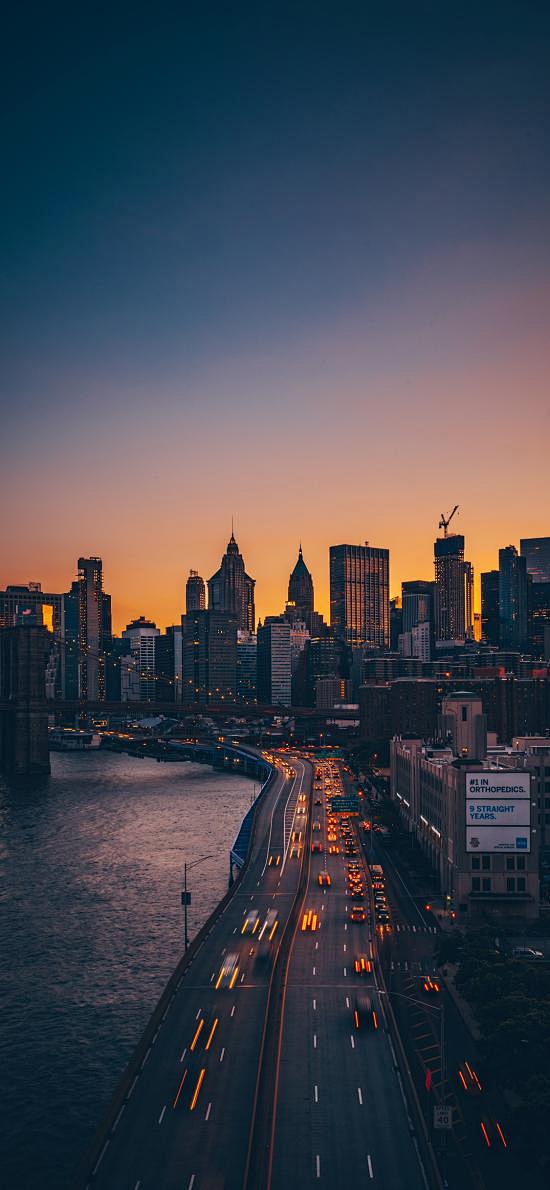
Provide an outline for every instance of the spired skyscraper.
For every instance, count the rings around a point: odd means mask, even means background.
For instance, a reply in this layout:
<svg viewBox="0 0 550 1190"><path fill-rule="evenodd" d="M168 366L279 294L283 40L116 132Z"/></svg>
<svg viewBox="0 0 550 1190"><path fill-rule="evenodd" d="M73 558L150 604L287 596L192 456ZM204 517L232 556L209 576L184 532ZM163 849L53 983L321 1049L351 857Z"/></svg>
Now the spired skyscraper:
<svg viewBox="0 0 550 1190"><path fill-rule="evenodd" d="M300 542L298 558L289 580L288 591L288 604L293 606L296 619L306 622L308 615L314 611L314 589L312 576L303 559L302 547Z"/></svg>
<svg viewBox="0 0 550 1190"><path fill-rule="evenodd" d="M237 628L245 632L255 632L255 614L254 595L255 581L246 573L244 561L232 532L231 537L219 569L208 581L208 611L227 613L236 619Z"/></svg>

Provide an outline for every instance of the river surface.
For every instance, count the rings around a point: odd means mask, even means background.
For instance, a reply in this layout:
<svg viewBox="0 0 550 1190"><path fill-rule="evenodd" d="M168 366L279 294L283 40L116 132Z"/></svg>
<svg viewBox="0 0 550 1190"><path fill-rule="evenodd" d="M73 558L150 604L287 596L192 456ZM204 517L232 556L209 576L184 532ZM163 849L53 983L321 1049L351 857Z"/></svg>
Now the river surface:
<svg viewBox="0 0 550 1190"><path fill-rule="evenodd" d="M183 863L213 852L213 857L188 874L193 903L189 912L189 934L194 934L228 889L229 849L254 792L253 781L185 762L165 764L104 752L76 755L52 754L52 777L45 783L14 790L0 779L0 1177L1 1190L65 1190L151 1012L183 949L183 913L180 899Z"/></svg>

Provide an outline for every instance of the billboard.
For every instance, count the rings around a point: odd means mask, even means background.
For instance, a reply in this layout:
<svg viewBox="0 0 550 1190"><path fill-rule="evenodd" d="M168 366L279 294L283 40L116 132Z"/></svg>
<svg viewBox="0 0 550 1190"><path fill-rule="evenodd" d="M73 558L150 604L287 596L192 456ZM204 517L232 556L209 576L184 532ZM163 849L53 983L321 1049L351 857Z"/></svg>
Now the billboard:
<svg viewBox="0 0 550 1190"><path fill-rule="evenodd" d="M466 852L502 852L513 853L530 851L530 777L529 773L494 771L481 771L466 774Z"/></svg>

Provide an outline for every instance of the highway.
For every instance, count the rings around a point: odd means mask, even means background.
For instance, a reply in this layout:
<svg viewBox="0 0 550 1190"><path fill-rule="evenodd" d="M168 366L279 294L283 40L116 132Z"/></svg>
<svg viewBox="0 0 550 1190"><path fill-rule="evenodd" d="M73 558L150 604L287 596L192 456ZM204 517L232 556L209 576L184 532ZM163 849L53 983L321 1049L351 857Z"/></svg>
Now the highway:
<svg viewBox="0 0 550 1190"><path fill-rule="evenodd" d="M97 1190L241 1190L249 1141L250 1121L273 962L272 954L258 958L259 946L273 952L278 945L297 890L304 849L292 843L292 830L300 831L311 784L311 767L304 761L294 760L283 766L259 806L249 862L235 893L213 927L210 936L185 971L163 1021L84 1184ZM258 941L269 912L269 926ZM231 955L238 956L234 967Z"/></svg>
<svg viewBox="0 0 550 1190"><path fill-rule="evenodd" d="M392 1044L386 1030L376 974L376 943L366 867L356 847L357 856L343 854L345 842L339 825L330 830L327 818L327 793L341 791L340 767L335 764L321 790L315 789L312 816L312 845L320 843L323 851L310 851L307 887L293 942L288 972L278 1067L275 1072L276 1113L272 1147L272 1176L267 1185L276 1190L291 1186L344 1188L353 1183L394 1190L424 1190L426 1186ZM354 901L348 890L347 863L360 863L367 907L367 920L363 923L349 920ZM357 993L369 997L376 1018L363 1021L357 1030L354 1013ZM370 971L359 977L353 964L359 955L370 961ZM318 929L302 928L305 914L317 914ZM328 854L328 846L339 847L339 853ZM347 837L354 847L355 827ZM328 873L330 885L318 882Z"/></svg>

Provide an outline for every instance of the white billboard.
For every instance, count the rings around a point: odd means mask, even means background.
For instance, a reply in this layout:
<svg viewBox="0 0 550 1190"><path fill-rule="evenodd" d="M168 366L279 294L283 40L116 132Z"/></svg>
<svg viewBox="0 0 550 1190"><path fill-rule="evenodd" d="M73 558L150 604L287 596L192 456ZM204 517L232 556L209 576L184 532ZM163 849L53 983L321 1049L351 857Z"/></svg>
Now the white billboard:
<svg viewBox="0 0 550 1190"><path fill-rule="evenodd" d="M480 771L466 774L466 852L530 852L530 777L529 773Z"/></svg>

